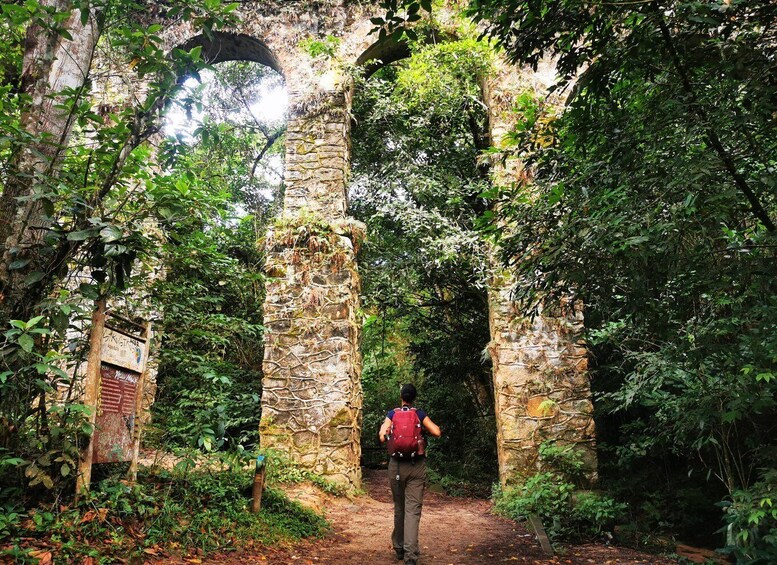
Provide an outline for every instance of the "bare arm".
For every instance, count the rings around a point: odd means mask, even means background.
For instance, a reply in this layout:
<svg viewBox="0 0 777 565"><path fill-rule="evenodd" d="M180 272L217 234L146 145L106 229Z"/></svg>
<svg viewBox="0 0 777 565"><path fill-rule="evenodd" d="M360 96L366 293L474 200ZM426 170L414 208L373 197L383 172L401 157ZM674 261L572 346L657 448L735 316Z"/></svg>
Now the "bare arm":
<svg viewBox="0 0 777 565"><path fill-rule="evenodd" d="M427 416L422 423L423 426L429 434L435 437L441 437L441 431L439 427Z"/></svg>
<svg viewBox="0 0 777 565"><path fill-rule="evenodd" d="M389 432L391 428L392 420L387 417L384 421L380 429L379 434L379 438L382 443L386 441L386 436Z"/></svg>

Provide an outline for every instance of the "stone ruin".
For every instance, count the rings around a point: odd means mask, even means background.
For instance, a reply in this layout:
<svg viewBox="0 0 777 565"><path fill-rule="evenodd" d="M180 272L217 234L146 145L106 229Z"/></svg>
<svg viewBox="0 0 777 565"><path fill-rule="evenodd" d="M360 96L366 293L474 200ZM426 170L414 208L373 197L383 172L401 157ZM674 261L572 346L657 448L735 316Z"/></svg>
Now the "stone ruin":
<svg viewBox="0 0 777 565"><path fill-rule="evenodd" d="M162 34L169 48L202 46L202 56L211 63L245 59L269 66L284 75L290 106L286 148L285 193L283 211L266 238L268 280L264 313L266 327L261 427L261 447L276 449L312 471L352 488L360 486L361 379L359 295L361 286L355 257L364 234L364 226L348 217L347 191L350 161L352 74L357 65L372 69L410 55L406 45L389 40L378 41L369 18L380 15L378 6L343 0L309 3L278 1L241 3L239 28L215 33L212 38L198 35L187 25L166 25ZM593 418L584 344L578 341L584 318L579 305L525 319L511 299L514 282L495 259L489 299L491 339L488 349L492 358L500 477L503 482L536 471L539 444L548 439L577 445L594 479L596 471ZM554 72L551 65L537 71L502 64L484 86L484 101L489 109L492 145L499 147L514 118L510 111L514 97L528 88L542 94ZM305 50L306 42L335 37L333 56L315 57ZM513 183L521 165L513 162L496 168L496 182Z"/></svg>

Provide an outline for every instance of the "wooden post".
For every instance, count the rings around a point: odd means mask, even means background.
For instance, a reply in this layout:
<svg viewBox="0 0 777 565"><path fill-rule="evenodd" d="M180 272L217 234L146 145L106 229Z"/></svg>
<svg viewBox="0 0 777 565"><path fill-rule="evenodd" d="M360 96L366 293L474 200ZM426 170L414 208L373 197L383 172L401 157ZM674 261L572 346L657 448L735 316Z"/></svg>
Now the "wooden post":
<svg viewBox="0 0 777 565"><path fill-rule="evenodd" d="M94 427L96 420L99 397L101 368L101 356L105 322L106 300L103 298L96 301L96 306L92 316L92 322L89 341L90 347L87 360L87 367L84 382L84 391L83 404L91 408L91 412L88 417L88 422ZM80 455L78 471L76 482L76 501L82 493L88 492L90 487L94 444L94 429L87 445Z"/></svg>
<svg viewBox="0 0 777 565"><path fill-rule="evenodd" d="M149 366L149 357L152 338L151 322L149 320L145 327L145 341L143 363L143 368L137 384L135 403L135 411L133 433L133 442L130 466L128 472L128 478L129 482L134 483L137 479L137 471L143 419L143 403L145 396L145 388Z"/></svg>
<svg viewBox="0 0 777 565"><path fill-rule="evenodd" d="M530 523L540 544L544 554L547 556L553 556L554 552L551 544L543 526L540 517L535 514L531 514L528 518Z"/></svg>
<svg viewBox="0 0 777 565"><path fill-rule="evenodd" d="M256 460L256 465L252 496L251 513L259 513L261 506L261 502L266 472L266 465L264 464L265 456L259 455Z"/></svg>

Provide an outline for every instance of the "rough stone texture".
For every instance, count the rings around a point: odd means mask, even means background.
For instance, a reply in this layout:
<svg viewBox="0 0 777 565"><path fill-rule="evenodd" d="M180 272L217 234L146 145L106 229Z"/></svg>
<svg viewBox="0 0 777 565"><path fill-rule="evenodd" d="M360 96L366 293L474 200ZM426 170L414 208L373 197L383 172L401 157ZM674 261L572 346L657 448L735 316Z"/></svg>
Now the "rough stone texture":
<svg viewBox="0 0 777 565"><path fill-rule="evenodd" d="M187 25L169 26L164 33L168 47L203 45L203 56L212 63L239 59L255 61L274 68L284 76L290 103L286 148L284 213L266 238L268 280L264 307L265 335L264 374L260 431L262 448L282 450L289 458L352 489L360 485L361 377L359 298L360 283L355 261L355 249L363 235L363 227L347 218L346 187L350 164L351 80L346 71L375 41L369 17L377 14L379 7L340 0L311 4L281 1L243 4L239 7L240 27L216 33L213 40L202 38ZM304 49L304 41L322 40L329 35L340 40L333 56L313 57Z"/></svg>
<svg viewBox="0 0 777 565"><path fill-rule="evenodd" d="M587 368L587 353L583 342L579 339L583 324L582 308L563 305L560 312L549 313L541 311L532 319L522 316L509 295L514 285L509 277L494 281L489 291L489 319L491 331L489 350L492 359L497 421L497 440L500 480L506 483L539 470L538 446L548 440L577 446L588 471L589 479L594 480L596 475L595 431Z"/></svg>
<svg viewBox="0 0 777 565"><path fill-rule="evenodd" d="M350 165L350 115L351 93L349 85L345 84L332 93L324 93L314 107L295 108L297 115L290 118L286 136L286 159L284 217L296 217L312 215L333 220L340 220L346 217L347 200L346 193L346 181Z"/></svg>
<svg viewBox="0 0 777 565"><path fill-rule="evenodd" d="M360 283L354 256L364 233L364 227L347 218L346 184L350 163L350 82L333 82L312 95L308 91L304 100L292 98L291 114L287 131L284 212L267 239L266 271L270 277L264 306L265 340L264 375L260 432L262 447L282 450L293 460L334 481L352 488L360 487L360 443L362 406L359 301Z"/></svg>
<svg viewBox="0 0 777 565"><path fill-rule="evenodd" d="M354 240L358 245L359 232L347 221L332 223L314 220L310 215L300 214L282 218L268 236L266 270L269 276L264 316L266 328L262 403L261 440L263 447L281 450L294 461L336 482L352 487L360 486L360 443L362 392L361 388L360 321L357 315L359 300L359 280L354 257Z"/></svg>
<svg viewBox="0 0 777 565"><path fill-rule="evenodd" d="M580 339L583 328L582 304L563 304L553 312L541 309L533 319L523 315L510 295L516 283L509 273L498 266L498 250L493 250L492 259L493 273L489 290L489 317L491 340L488 347L492 361L500 480L504 484L534 473L539 469L538 447L545 441L554 440L563 445L574 445L583 458L589 480L596 480L595 432L585 345ZM484 88L484 96L489 112L492 145L503 148L503 138L518 117L513 110L514 96L528 90L543 97L553 78L553 66L545 62L536 72L502 65ZM504 186L527 182L531 175L518 159L509 159L494 166L494 181Z"/></svg>

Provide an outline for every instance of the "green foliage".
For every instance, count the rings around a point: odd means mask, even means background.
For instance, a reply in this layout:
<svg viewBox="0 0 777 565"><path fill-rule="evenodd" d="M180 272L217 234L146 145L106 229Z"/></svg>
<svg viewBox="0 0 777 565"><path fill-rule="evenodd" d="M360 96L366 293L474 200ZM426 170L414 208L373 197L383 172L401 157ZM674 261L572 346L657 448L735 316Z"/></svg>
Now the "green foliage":
<svg viewBox="0 0 777 565"><path fill-rule="evenodd" d="M603 4L595 9L577 0L510 1L472 1L471 10L514 61L536 66L542 56L557 55L562 87L580 72L564 112L549 111L542 101L523 100L509 155L533 167L534 179L497 190L499 228L490 226L520 280L518 291L528 312L542 299L579 298L585 303L597 410L601 473L606 486L625 494L655 529L669 526L685 537L718 529L709 523L712 501L748 489L777 464L772 423L777 412L774 376L777 361L774 220L777 210L774 172L777 132L775 128L774 11L766 2L648 2ZM633 486L633 482L663 484L660 492Z"/></svg>
<svg viewBox="0 0 777 565"><path fill-rule="evenodd" d="M557 474L550 472L541 472L530 477L519 487L507 488L497 494L495 508L497 512L516 520L527 519L530 514L536 514L540 516L552 537L556 538L563 533L557 525L561 517L569 515L574 488L572 484L565 481Z"/></svg>
<svg viewBox="0 0 777 565"><path fill-rule="evenodd" d="M538 451L539 456L543 466L552 469L563 476L567 479L578 484L585 479L585 466L579 451L578 451L571 445L563 445L550 441L546 441L541 444Z"/></svg>
<svg viewBox="0 0 777 565"><path fill-rule="evenodd" d="M59 559L74 560L88 556L97 557L103 562L173 551L187 553L194 551L207 553L234 549L257 543L268 544L324 534L328 526L322 517L288 499L278 489L268 488L263 497L262 512L257 515L249 512L253 470L242 461L218 471L209 469L162 471L142 476L134 486L110 477L95 484L90 495L71 507L64 506L55 511L43 507L23 512L8 506L0 515L0 536L4 549L0 555L32 563L31 554L40 547L55 552ZM78 534L74 536L73 527L78 527Z"/></svg>
<svg viewBox="0 0 777 565"><path fill-rule="evenodd" d="M523 520L534 514L540 517L549 536L555 540L587 540L605 537L619 521L624 519L627 506L607 495L593 491L580 490L579 485L584 478L584 465L578 452L571 446L565 446L552 442L545 442L540 446L539 453L541 466L544 470L521 480L517 486L509 486L503 490L498 487L493 493L496 512L515 520Z"/></svg>
<svg viewBox="0 0 777 565"><path fill-rule="evenodd" d="M332 482L292 461L281 452L274 450L266 450L261 453L266 454L267 478L268 483L282 485L298 484L308 482L314 485L326 493L337 496L343 496L346 492L346 488L342 485Z"/></svg>
<svg viewBox="0 0 777 565"><path fill-rule="evenodd" d="M518 486L510 486L503 491L498 488L494 493L496 512L516 520L525 519L534 513L540 517L551 538L573 540L600 538L609 533L619 520L624 519L627 506L604 494L580 489L585 480L585 468L579 452L570 445L562 445L555 442L545 442L539 447L540 466L544 470L519 481Z"/></svg>
<svg viewBox="0 0 777 565"><path fill-rule="evenodd" d="M762 480L755 483L748 489L738 490L733 493L731 501L723 504L726 510L726 520L734 534L734 545L726 548L727 552L735 557L738 563L767 563L777 560L777 471L770 469L763 474Z"/></svg>
<svg viewBox="0 0 777 565"><path fill-rule="evenodd" d="M336 54L340 44L340 38L334 36L328 35L323 40L319 40L312 37L305 39L300 42L300 47L313 58L322 57L328 59L333 58Z"/></svg>
<svg viewBox="0 0 777 565"><path fill-rule="evenodd" d="M0 16L0 99L0 171L4 228L20 206L32 205L26 226L33 226L37 235L12 234L31 243L7 250L3 241L0 313L4 323L0 353L0 448L2 455L0 486L24 500L40 495L41 487L57 489L71 486L77 453L93 430L85 422L86 408L79 403L77 392L86 350L82 329L88 325L94 300L110 294L116 297L140 280L145 283L159 242L151 226L156 216L198 208L199 195L159 173L154 151L142 143L157 131L160 110L178 88L178 79L184 70L203 68L198 49L165 53L158 33L162 26L142 24L138 15L146 8L132 1L101 4L66 3L62 12L32 2L4 4ZM93 16L99 23L106 61L130 72L128 79L148 79L148 96L144 101L116 99L116 107L99 106L89 90L103 77L91 76L82 85L59 92L40 92L46 98L55 98L58 115L65 115L73 127L69 137L53 142L45 124L26 124L22 118L32 107L27 84L20 83L24 33L55 34L69 41L70 27ZM203 3L174 4L171 12L206 33L233 22L235 6L209 0ZM142 301L145 289L127 294L127 301ZM28 168L32 156L42 164L34 171ZM41 37L39 45L53 43Z"/></svg>
<svg viewBox="0 0 777 565"><path fill-rule="evenodd" d="M436 46L413 46L414 58L383 69L358 86L353 109L359 126L353 130L353 180L350 193L351 214L367 224L369 236L358 259L363 280L363 305L367 315L363 333L364 449L377 449L377 430L388 409L399 405L399 386L413 381L419 389L419 406L446 430L443 437L432 444L429 461L438 471L456 479L492 483L496 469L490 371L481 354L489 338L485 286L485 256L481 239L473 228L474 218L486 208L481 194L488 186L487 174L477 166L477 153L487 145L486 111L479 99L479 79L489 70L490 56L484 46L470 39Z"/></svg>
<svg viewBox="0 0 777 565"><path fill-rule="evenodd" d="M551 472L540 472L528 478L520 486L507 488L495 496L495 509L497 513L515 520L524 520L534 513L541 518L548 534L553 540L587 540L601 538L613 528L625 515L626 505L618 502L608 496L594 492L577 492L574 485L568 482L559 474Z"/></svg>
<svg viewBox="0 0 777 565"><path fill-rule="evenodd" d="M168 140L166 180L198 205L182 209L177 201L160 201L167 243L163 249L167 275L154 286L154 298L164 314L163 327L165 338L160 351L159 392L155 408L157 427L165 430L158 442L195 446L210 451L257 445L261 390L262 336L262 303L264 296L263 251L255 242L263 235L278 205L284 124L255 116L251 110L263 92L280 85L278 76L258 65L247 63L225 63L206 73L201 83L187 82L191 95L176 99L180 107L171 112L170 131L183 114L201 111L195 124L185 121Z"/></svg>

